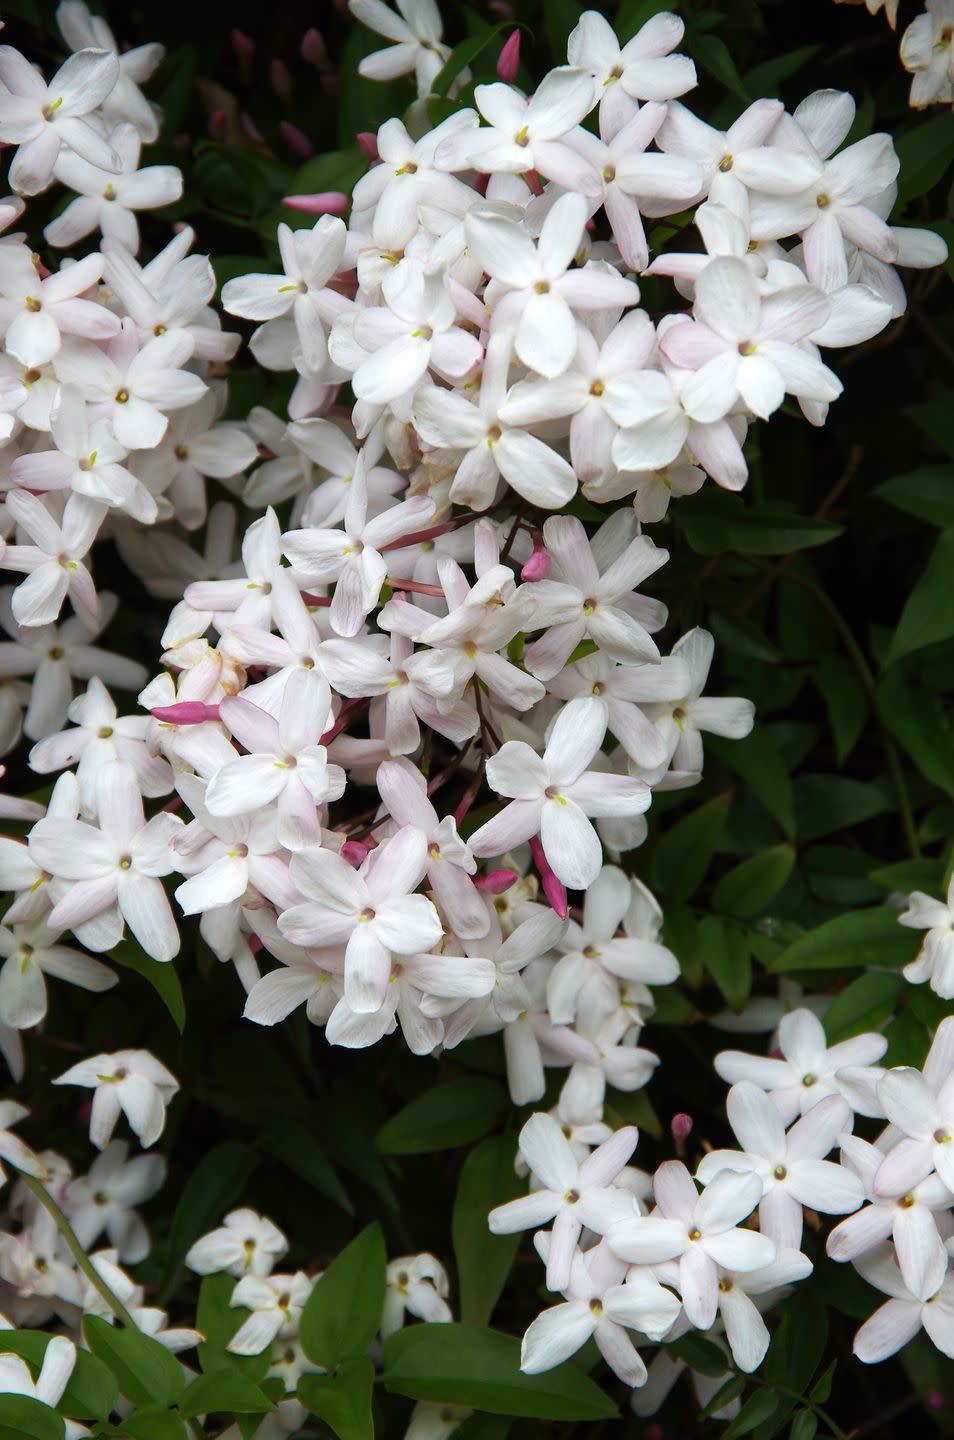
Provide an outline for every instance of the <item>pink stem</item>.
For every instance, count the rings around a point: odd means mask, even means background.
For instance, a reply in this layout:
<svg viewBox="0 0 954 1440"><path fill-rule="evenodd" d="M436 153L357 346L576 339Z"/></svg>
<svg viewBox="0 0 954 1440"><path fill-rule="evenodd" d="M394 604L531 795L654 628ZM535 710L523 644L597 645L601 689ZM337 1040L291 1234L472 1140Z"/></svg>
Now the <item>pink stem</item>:
<svg viewBox="0 0 954 1440"><path fill-rule="evenodd" d="M444 598L444 590L439 586L433 585L408 579L387 577L386 583L394 590L414 592L438 598Z"/></svg>

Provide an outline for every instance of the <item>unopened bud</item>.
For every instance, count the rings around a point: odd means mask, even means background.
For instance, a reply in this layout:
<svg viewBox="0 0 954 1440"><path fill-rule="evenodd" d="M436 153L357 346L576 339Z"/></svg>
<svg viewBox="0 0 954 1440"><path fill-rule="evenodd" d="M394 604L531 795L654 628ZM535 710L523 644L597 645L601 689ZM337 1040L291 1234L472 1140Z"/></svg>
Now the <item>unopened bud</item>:
<svg viewBox="0 0 954 1440"><path fill-rule="evenodd" d="M941 1391L934 1386L926 1392L924 1397L926 1406L929 1410L938 1411L943 1410L946 1406L946 1401L945 1397Z"/></svg>
<svg viewBox="0 0 954 1440"><path fill-rule="evenodd" d="M348 840L342 845L340 855L353 866L357 868L364 862L373 847L370 843L353 840Z"/></svg>
<svg viewBox="0 0 954 1440"><path fill-rule="evenodd" d="M256 49L254 40L239 28L233 27L230 33L230 38L234 54L243 68L253 59Z"/></svg>
<svg viewBox="0 0 954 1440"><path fill-rule="evenodd" d="M330 62L324 38L316 28L312 27L305 32L300 43L299 52L303 60L310 64L319 71L328 68Z"/></svg>
<svg viewBox="0 0 954 1440"><path fill-rule="evenodd" d="M542 535L534 532L533 539L533 552L521 569L521 579L526 582L533 582L543 580L548 576L551 566L551 558L545 547Z"/></svg>
<svg viewBox="0 0 954 1440"><path fill-rule="evenodd" d="M684 1156L685 1150L685 1143L693 1129L694 1123L693 1118L685 1112L679 1112L672 1117L670 1124L670 1129L674 1142L677 1154L680 1158Z"/></svg>
<svg viewBox="0 0 954 1440"><path fill-rule="evenodd" d="M286 121L282 121L278 127L283 139L288 146L299 159L305 160L311 157L314 152L314 146L307 136L297 127Z"/></svg>
<svg viewBox="0 0 954 1440"><path fill-rule="evenodd" d="M512 32L503 46L496 67L496 72L500 80L512 84L516 79L519 67L521 34L518 29Z"/></svg>
<svg viewBox="0 0 954 1440"><path fill-rule="evenodd" d="M568 899L566 889L553 872L547 860L539 837L534 836L529 842L535 865L541 880L541 886L545 896L559 918L565 919L568 912Z"/></svg>
<svg viewBox="0 0 954 1440"><path fill-rule="evenodd" d="M276 58L271 61L269 69L270 83L277 96L284 101L289 100L292 94L293 84L291 72L283 60Z"/></svg>
<svg viewBox="0 0 954 1440"><path fill-rule="evenodd" d="M251 116L246 112L242 111L240 115L240 121L243 131L249 138L258 143L262 143L264 138Z"/></svg>
<svg viewBox="0 0 954 1440"><path fill-rule="evenodd" d="M199 701L180 701L171 705L152 707L151 714L160 722L179 725L201 724L207 721L216 721L220 718L218 705L208 705Z"/></svg>
<svg viewBox="0 0 954 1440"><path fill-rule="evenodd" d="M379 156L376 134L369 132L359 132L356 137L356 142L359 149L369 160L377 160Z"/></svg>
<svg viewBox="0 0 954 1440"><path fill-rule="evenodd" d="M227 129L227 119L225 110L220 108L212 111L208 117L208 132L211 138L216 141L224 141Z"/></svg>
<svg viewBox="0 0 954 1440"><path fill-rule="evenodd" d="M499 869L472 877L475 887L483 892L495 895L503 893L513 885L519 877L517 872L509 869Z"/></svg>
<svg viewBox="0 0 954 1440"><path fill-rule="evenodd" d="M349 197L342 192L329 191L310 194L284 196L282 204L304 214L316 215L329 214L341 216L346 212L349 202Z"/></svg>

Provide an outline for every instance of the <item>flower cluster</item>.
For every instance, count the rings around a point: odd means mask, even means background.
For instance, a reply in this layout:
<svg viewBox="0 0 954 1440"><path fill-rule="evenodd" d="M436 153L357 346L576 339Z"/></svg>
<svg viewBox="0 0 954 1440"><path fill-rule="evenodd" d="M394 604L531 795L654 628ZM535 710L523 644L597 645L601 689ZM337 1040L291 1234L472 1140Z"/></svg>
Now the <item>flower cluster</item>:
<svg viewBox="0 0 954 1440"><path fill-rule="evenodd" d="M530 1193L491 1212L490 1225L497 1234L554 1222L533 1238L547 1269L546 1288L563 1293L564 1301L542 1312L525 1333L521 1363L530 1374L556 1366L592 1337L619 1379L647 1391L633 1399L638 1414L652 1413L678 1374L664 1351L648 1371L636 1347L700 1330L722 1338L736 1367L745 1372L758 1368L770 1341L763 1313L814 1268L801 1249L804 1210L846 1216L828 1234L827 1253L836 1261L850 1261L867 1281L890 1297L858 1330L853 1351L866 1364L884 1360L922 1329L945 1355L952 1355L954 1180L950 1144L954 1123L954 1017L941 1023L922 1071L879 1066L888 1042L868 1033L829 1047L817 1016L805 1008L788 1012L778 1027L773 1059L728 1050L715 1059L719 1075L731 1082L727 1116L739 1148L708 1150L692 1176L682 1161L664 1161L651 1177L627 1165L638 1138L635 1127L590 1134L565 1130L547 1113L534 1114L521 1133L519 1147L533 1179ZM871 1142L852 1134L855 1116L889 1121ZM838 1162L826 1158L838 1146Z"/></svg>
<svg viewBox="0 0 954 1440"><path fill-rule="evenodd" d="M925 0L923 11L907 25L900 40L900 57L904 67L912 76L909 98L910 107L921 109L935 103L954 104L954 3L950 0ZM837 3L866 4L869 13L876 14L883 9L892 30L897 26L898 0L837 0Z"/></svg>

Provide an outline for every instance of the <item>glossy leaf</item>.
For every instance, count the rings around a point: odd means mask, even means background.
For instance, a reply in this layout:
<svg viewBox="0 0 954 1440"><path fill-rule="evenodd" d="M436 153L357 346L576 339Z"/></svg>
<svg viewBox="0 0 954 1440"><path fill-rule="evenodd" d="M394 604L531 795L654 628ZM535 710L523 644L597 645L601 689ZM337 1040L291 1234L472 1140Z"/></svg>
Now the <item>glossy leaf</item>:
<svg viewBox="0 0 954 1440"><path fill-rule="evenodd" d="M177 1402L186 1384L179 1361L156 1340L142 1332L119 1328L94 1315L86 1315L82 1327L91 1350L112 1372L118 1382L121 1393L138 1405L171 1405Z"/></svg>
<svg viewBox="0 0 954 1440"><path fill-rule="evenodd" d="M483 1076L465 1076L435 1086L425 1091L386 1122L375 1136L375 1148L383 1154L419 1154L469 1144L479 1139L493 1129L498 1119L509 1107L509 1097L500 1083Z"/></svg>
<svg viewBox="0 0 954 1440"><path fill-rule="evenodd" d="M298 1397L307 1410L320 1419L342 1440L372 1440L374 1429L372 1410L372 1399L374 1380L374 1364L368 1357L358 1357L343 1362L333 1375L304 1374L299 1382Z"/></svg>
<svg viewBox="0 0 954 1440"><path fill-rule="evenodd" d="M384 1300L386 1256L383 1236L379 1225L375 1223L368 1226L333 1259L316 1283L302 1313L299 1326L299 1337L306 1354L315 1363L329 1369L347 1359L363 1357L379 1328Z"/></svg>
<svg viewBox="0 0 954 1440"><path fill-rule="evenodd" d="M520 1235L493 1235L489 1229L486 1218L491 1209L517 1196L525 1188L513 1169L517 1143L513 1136L493 1136L484 1140L468 1154L462 1166L453 1209L452 1234L459 1281L461 1319L468 1324L486 1324L490 1319L511 1268L520 1240Z"/></svg>
<svg viewBox="0 0 954 1440"><path fill-rule="evenodd" d="M776 974L801 970L837 970L870 966L899 967L913 959L920 941L914 932L898 924L898 911L885 905L837 916L805 934L788 947L770 967Z"/></svg>

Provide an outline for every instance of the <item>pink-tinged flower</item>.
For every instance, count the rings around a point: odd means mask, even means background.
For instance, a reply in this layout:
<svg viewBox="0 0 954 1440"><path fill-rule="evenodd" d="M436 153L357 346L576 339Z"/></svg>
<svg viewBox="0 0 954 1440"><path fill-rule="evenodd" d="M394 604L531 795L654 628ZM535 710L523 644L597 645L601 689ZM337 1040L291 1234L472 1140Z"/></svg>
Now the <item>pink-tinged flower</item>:
<svg viewBox="0 0 954 1440"><path fill-rule="evenodd" d="M532 1174L544 1186L490 1211L489 1226L494 1234L505 1234L554 1222L550 1237L546 1282L550 1290L565 1290L570 1282L573 1258L583 1226L602 1235L625 1197L612 1185L637 1146L638 1130L632 1126L622 1128L581 1161L575 1156L558 1122L549 1113L541 1112L533 1114L520 1131L519 1146Z"/></svg>
<svg viewBox="0 0 954 1440"><path fill-rule="evenodd" d="M84 0L61 0L56 11L57 24L68 46L75 51L90 47L113 53L118 62L118 76L114 86L102 101L101 114L109 128L120 122L129 121L135 125L144 143L153 143L159 136L159 108L146 99L139 87L149 79L164 58L165 50L161 44L152 42L123 49L121 53L111 28L101 15L91 13Z"/></svg>
<svg viewBox="0 0 954 1440"><path fill-rule="evenodd" d="M387 561L379 551L426 525L434 514L435 502L425 495L411 497L369 518L367 482L363 470L354 474L341 529L314 528L288 531L282 536L281 547L291 563L293 575L302 584L335 582L335 591L329 612L330 623L337 634L346 638L357 635L367 615L378 603L381 587L387 576Z"/></svg>
<svg viewBox="0 0 954 1440"><path fill-rule="evenodd" d="M162 811L146 823L135 774L130 766L117 761L103 767L98 776L97 793L100 829L80 821L48 816L34 827L30 837L31 854L50 874L74 882L49 913L50 927L73 928L115 906L145 951L156 960L169 961L179 952L179 934L160 878L174 869L170 841L182 824L180 817Z"/></svg>
<svg viewBox="0 0 954 1440"><path fill-rule="evenodd" d="M904 1194L887 1197L876 1194L874 1182L885 1152L855 1136L841 1136L841 1162L860 1176L870 1203L841 1222L829 1234L826 1248L830 1257L837 1261L854 1261L892 1238L904 1282L914 1295L926 1300L935 1294L944 1280L948 1267L948 1255L936 1221L937 1213L949 1210L954 1202L954 1196L938 1175L928 1176Z"/></svg>
<svg viewBox="0 0 954 1440"><path fill-rule="evenodd" d="M444 931L434 905L424 896L413 893L423 877L427 866L427 842L420 831L406 826L373 852L358 871L332 851L314 848L298 852L291 860L291 877L307 901L290 908L280 917L279 927L287 939L303 945L345 945L345 998L351 1010L359 1014L375 1013L383 1006L391 975L393 955L408 956L427 953L440 941Z"/></svg>
<svg viewBox="0 0 954 1440"><path fill-rule="evenodd" d="M675 15L666 11L652 16L625 45L621 46L611 25L597 10L587 10L568 38L568 59L570 64L591 72L594 85L594 103L600 103L600 125L614 135L637 111L636 101L669 101L693 88L697 84L694 62L687 56L671 54L684 38L684 22Z"/></svg>
<svg viewBox="0 0 954 1440"><path fill-rule="evenodd" d="M90 1119L90 1139L99 1150L106 1148L121 1112L125 1114L131 1127L145 1149L154 1144L164 1129L167 1106L179 1089L178 1082L165 1066L146 1050L122 1050L111 1054L103 1053L80 1062L53 1080L53 1084L73 1084L94 1089Z"/></svg>
<svg viewBox="0 0 954 1440"><path fill-rule="evenodd" d="M761 1199L761 1183L756 1175L727 1171L716 1175L700 1195L686 1167L677 1160L662 1164L652 1177L657 1209L648 1218L637 1214L611 1224L607 1237L615 1252L631 1264L653 1264L673 1260L678 1262L677 1284L689 1321L698 1329L709 1329L717 1313L719 1267L735 1271L754 1270L774 1262L777 1248L771 1239L741 1226Z"/></svg>
<svg viewBox="0 0 954 1440"><path fill-rule="evenodd" d="M355 219L359 223L369 213L372 238L377 245L398 251L403 250L420 229L420 205L431 205L461 219L476 199L473 188L452 176L436 158L438 147L450 137L476 132L479 122L474 110L464 109L448 118L416 140L411 138L401 119L391 118L381 126L375 141L379 165L373 166L355 185L353 195Z"/></svg>
<svg viewBox="0 0 954 1440"><path fill-rule="evenodd" d="M926 0L924 11L912 20L903 33L900 44L900 56L903 66L912 76L909 98L909 105L918 110L934 103L952 103L954 99L954 49L951 36L954 29L954 0Z"/></svg>
<svg viewBox="0 0 954 1440"><path fill-rule="evenodd" d="M199 376L182 369L194 353L194 341L186 330L168 330L141 344L136 324L129 317L123 321L120 333L102 350L89 342L70 341L58 358L56 367L63 383L74 386L86 400L102 407L120 444L131 450L153 448L162 441L168 425L166 412L192 405L205 394L207 386Z"/></svg>
<svg viewBox="0 0 954 1440"><path fill-rule="evenodd" d="M828 402L837 398L843 387L837 376L799 343L823 325L832 307L826 295L812 285L793 285L761 300L758 282L746 262L731 256L714 259L698 276L695 287L694 320L671 324L660 339L661 350L676 365L696 372L682 389L685 410L699 422L720 421L741 401L754 414L766 420L781 405L786 393L811 401Z"/></svg>
<svg viewBox="0 0 954 1440"><path fill-rule="evenodd" d="M68 58L48 83L27 59L9 45L0 47L0 79L4 88L0 103L0 142L19 146L9 168L10 184L20 194L33 195L47 188L52 178L54 165L64 145L83 158L106 169L118 168L117 156L97 128L84 118L97 110L115 86L120 73L116 56L104 50L84 49Z"/></svg>
<svg viewBox="0 0 954 1440"><path fill-rule="evenodd" d="M570 190L591 194L598 193L599 183L595 172L564 140L594 106L593 80L583 69L559 67L549 72L529 100L518 90L500 82L475 87L475 102L488 127L462 132L443 141L437 152L437 162L452 170L473 166L484 172L522 174L534 170Z"/></svg>
<svg viewBox="0 0 954 1440"><path fill-rule="evenodd" d="M424 97L430 93L431 86L450 54L449 48L442 43L442 19L435 0L396 0L399 14L380 0L348 0L348 7L355 19L393 43L389 47L362 58L358 66L358 73L366 78L387 81L409 74L416 74L419 96Z"/></svg>
<svg viewBox="0 0 954 1440"><path fill-rule="evenodd" d="M562 708L552 728L542 757L523 741L508 741L486 764L487 781L494 790L511 801L469 839L472 852L480 857L501 856L539 832L546 857L558 879L570 889L586 889L597 877L602 863L602 845L589 817L639 814L647 810L651 796L648 785L629 777L587 770L603 741L607 722L606 711L597 699L582 698L570 701Z"/></svg>
<svg viewBox="0 0 954 1440"><path fill-rule="evenodd" d="M714 642L710 633L699 627L685 634L673 647L671 658L683 661L688 668L690 684L684 694L673 701L650 701L646 706L646 712L660 730L670 755L670 766L674 775L699 777L703 768L703 752L702 733L710 733L739 740L749 734L754 723L755 709L751 701L741 697L708 697L703 695L714 652ZM683 777L681 784L695 783Z"/></svg>
<svg viewBox="0 0 954 1440"><path fill-rule="evenodd" d="M908 908L898 917L899 923L909 928L927 931L916 959L904 967L903 974L909 982L916 984L929 980L931 989L943 999L954 999L954 877L951 878L945 901L935 900L923 892L915 891L908 898Z"/></svg>
<svg viewBox="0 0 954 1440"><path fill-rule="evenodd" d="M905 1191L935 1171L950 1190L954 1193L954 1075L950 1074L936 1090L926 1075L910 1067L899 1067L888 1072L878 1083L877 1094L887 1118L900 1132L902 1136L886 1155L875 1176L874 1189L878 1196L893 1196Z"/></svg>
<svg viewBox="0 0 954 1440"><path fill-rule="evenodd" d="M222 291L222 303L226 312L263 323L253 338L252 349L265 357L260 363L269 363L263 347L278 351L270 368L291 368L298 356L307 373L320 374L327 362L327 327L352 304L339 292L328 288L328 283L344 266L348 231L340 218L323 214L312 229L293 230L285 224L278 225L278 241L283 269L281 274L250 274L227 281Z"/></svg>
<svg viewBox="0 0 954 1440"><path fill-rule="evenodd" d="M46 625L56 621L67 594L88 620L95 624L98 618L96 590L91 575L83 562L99 531L108 507L81 494L70 494L59 523L41 499L24 490L11 490L6 497L5 506L17 523L35 543L31 545L7 545L1 558L4 568L28 574L28 578L19 585L12 598L13 615L19 624L26 626Z"/></svg>
<svg viewBox="0 0 954 1440"><path fill-rule="evenodd" d="M890 1297L859 1329L853 1343L854 1354L865 1364L877 1363L892 1355L909 1343L923 1328L934 1345L943 1354L954 1358L954 1274L950 1270L935 1293L923 1300L906 1286L891 1245L885 1245L874 1252L855 1261L855 1267L866 1281Z"/></svg>
<svg viewBox="0 0 954 1440"><path fill-rule="evenodd" d="M583 639L591 638L605 655L629 666L659 661L659 652L648 630L661 628L666 616L664 607L635 593L638 586L668 560L670 553L643 535L635 535L635 516L622 521L617 516L606 522L591 543L581 522L572 516L553 516L545 522L543 532L546 546L557 567L554 576L533 586L528 597L532 604L548 604L554 620L541 638L527 646L523 661L531 672L545 682L557 674ZM535 617L531 608L526 629L544 629L546 616Z"/></svg>
<svg viewBox="0 0 954 1440"><path fill-rule="evenodd" d="M591 1336L611 1369L625 1384L635 1387L646 1383L647 1371L626 1330L633 1329L653 1340L661 1340L671 1328L681 1309L677 1297L657 1281L648 1270L635 1269L627 1276L627 1268L605 1241L584 1252L577 1250L573 1257L565 1302L543 1311L530 1325L522 1341L521 1370L532 1375L552 1368L573 1355ZM534 1240L545 1262L550 1249L550 1235L540 1233Z"/></svg>
<svg viewBox="0 0 954 1440"><path fill-rule="evenodd" d="M648 707L666 701L675 701L684 696L689 684L688 667L681 656L662 657L658 663L630 664L617 663L605 654L597 652L573 663L547 681L547 692L564 700L582 696L595 696L607 707L608 727L635 766L647 772L668 763L670 748L667 739L646 713Z"/></svg>
<svg viewBox="0 0 954 1440"><path fill-rule="evenodd" d="M320 843L320 825L317 807L343 795L347 779L340 766L329 764L327 750L318 742L330 723L331 695L327 681L314 670L300 669L291 673L284 688L277 718L241 695L225 697L218 708L223 724L248 752L221 767L209 783L204 803L211 814L228 818L251 813L277 801L279 837L289 850Z"/></svg>
<svg viewBox="0 0 954 1440"><path fill-rule="evenodd" d="M3 257L4 262L0 275L0 326L5 331L5 350L27 367L38 368L60 353L64 335L82 336L94 340L107 340L119 332L118 318L100 304L79 297L97 283L103 272L103 256L94 253L41 280L28 248L5 246Z"/></svg>
<svg viewBox="0 0 954 1440"><path fill-rule="evenodd" d="M874 1068L887 1049L887 1038L873 1033L863 1034L829 1047L822 1024L816 1015L806 1009L798 1009L783 1017L779 1025L777 1047L781 1058L756 1056L740 1051L723 1051L715 1058L715 1070L729 1085L746 1079L768 1091L786 1125L830 1095L842 1093L838 1072L845 1067L870 1067L878 1079L883 1072Z"/></svg>
<svg viewBox="0 0 954 1440"><path fill-rule="evenodd" d="M140 169L141 138L134 125L126 123L116 127L109 140L119 160L120 169L115 172L106 170L67 150L62 152L55 163L55 178L78 196L43 231L48 244L62 248L69 247L98 230L103 237L117 240L133 255L139 250L139 233L135 212L158 209L182 199L183 173L175 166L150 166Z"/></svg>
<svg viewBox="0 0 954 1440"><path fill-rule="evenodd" d="M850 1132L852 1109L840 1096L833 1095L820 1102L786 1132L779 1114L768 1095L749 1081L732 1086L727 1101L728 1118L743 1151L713 1150L703 1157L696 1174L705 1185L722 1171L752 1171L762 1180L763 1192L759 1213L761 1229L783 1248L798 1249L802 1231L802 1206L830 1214L843 1214L856 1210L864 1201L864 1186L856 1174L824 1159L844 1133Z"/></svg>

